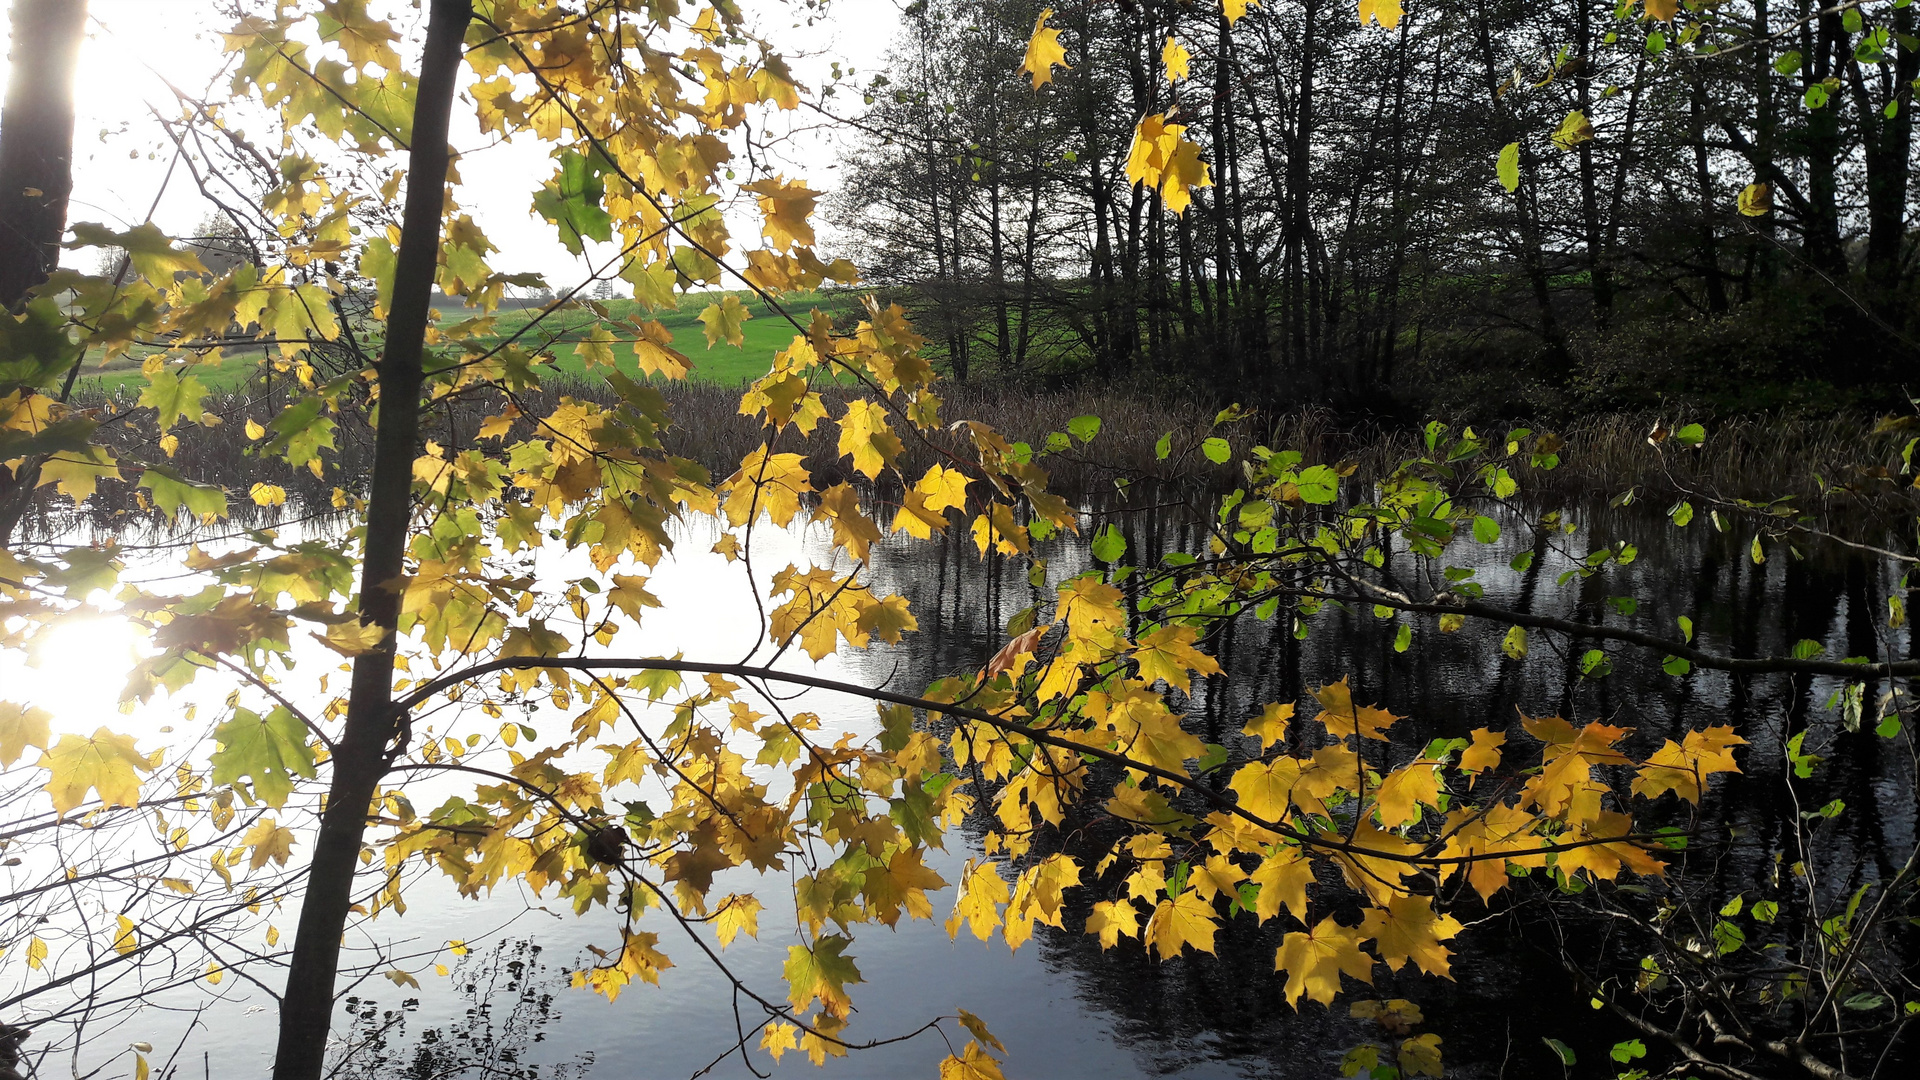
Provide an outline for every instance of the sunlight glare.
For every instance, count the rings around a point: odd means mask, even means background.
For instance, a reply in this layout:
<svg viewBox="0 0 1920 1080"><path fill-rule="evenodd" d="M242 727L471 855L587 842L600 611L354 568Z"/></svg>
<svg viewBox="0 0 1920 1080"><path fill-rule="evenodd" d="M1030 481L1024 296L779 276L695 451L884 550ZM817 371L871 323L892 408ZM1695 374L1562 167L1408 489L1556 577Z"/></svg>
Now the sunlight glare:
<svg viewBox="0 0 1920 1080"><path fill-rule="evenodd" d="M120 695L127 676L138 659L142 635L122 617L102 615L76 618L60 622L34 637L26 664L6 676L7 698L46 709L53 714L56 731L87 732L118 719Z"/></svg>

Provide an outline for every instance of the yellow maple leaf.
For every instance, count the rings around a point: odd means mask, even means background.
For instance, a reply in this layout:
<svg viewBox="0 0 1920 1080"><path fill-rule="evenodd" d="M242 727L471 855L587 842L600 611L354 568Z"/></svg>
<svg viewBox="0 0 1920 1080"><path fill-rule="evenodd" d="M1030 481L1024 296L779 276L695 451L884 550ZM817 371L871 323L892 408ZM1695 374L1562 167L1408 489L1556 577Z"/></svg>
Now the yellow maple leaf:
<svg viewBox="0 0 1920 1080"><path fill-rule="evenodd" d="M1383 780L1376 793L1376 810L1383 827L1391 829L1419 819L1418 804L1437 805L1440 793L1438 763L1422 757L1390 772Z"/></svg>
<svg viewBox="0 0 1920 1080"><path fill-rule="evenodd" d="M151 770L148 758L137 751L133 737L116 734L101 726L91 736L63 735L53 747L44 750L38 764L51 773L46 788L57 813L64 814L82 804L89 790L97 791L102 802L111 806L133 806L139 802L140 774Z"/></svg>
<svg viewBox="0 0 1920 1080"><path fill-rule="evenodd" d="M987 941L1000 922L999 905L1008 902L1009 892L1007 884L997 871L997 864L990 860L977 863L969 859L962 873L961 887L952 915L945 924L950 937L957 937L962 924L967 925L979 940Z"/></svg>
<svg viewBox="0 0 1920 1080"><path fill-rule="evenodd" d="M1445 831L1448 839L1442 854L1447 858L1482 856L1534 847L1538 842L1536 831L1540 819L1518 807L1497 803L1482 812L1456 809L1449 815ZM1506 859L1482 857L1469 862L1448 864L1448 878L1462 872L1485 901L1510 882ZM1544 865L1544 856L1524 856L1514 860L1524 865Z"/></svg>
<svg viewBox="0 0 1920 1080"><path fill-rule="evenodd" d="M861 893L867 915L891 927L896 925L903 909L912 918L932 918L932 909L925 892L942 888L948 883L937 873L923 864L921 850L912 848L904 848L894 853L885 863L869 867L862 875Z"/></svg>
<svg viewBox="0 0 1920 1080"><path fill-rule="evenodd" d="M1166 77L1170 83L1189 77L1191 54L1174 38L1168 35L1162 50L1161 57Z"/></svg>
<svg viewBox="0 0 1920 1080"><path fill-rule="evenodd" d="M745 932L751 937L757 937L757 919L763 905L752 895L730 895L721 904L714 916L716 934L723 948L730 946L740 932Z"/></svg>
<svg viewBox="0 0 1920 1080"><path fill-rule="evenodd" d="M868 560L871 543L879 540L882 535L877 525L860 511L858 492L849 484L841 483L821 494L816 517L824 517L831 525L834 543L843 548L857 561L864 562Z"/></svg>
<svg viewBox="0 0 1920 1080"><path fill-rule="evenodd" d="M1395 833L1377 827L1370 817L1363 817L1353 831L1351 838L1352 849L1333 852L1332 859L1341 869L1348 885L1377 905L1384 904L1400 890L1399 882L1417 873L1417 867L1407 859L1423 850L1421 845L1407 841Z"/></svg>
<svg viewBox="0 0 1920 1080"><path fill-rule="evenodd" d="M1644 876L1664 875L1664 866L1657 858L1626 840L1610 843L1592 843L1558 852L1555 857L1555 869L1567 879L1584 870L1593 880L1614 880L1622 869ZM1582 841L1626 837L1632 830L1632 820L1627 814L1599 810L1588 820L1574 822L1557 839L1562 843L1576 844Z"/></svg>
<svg viewBox="0 0 1920 1080"><path fill-rule="evenodd" d="M117 927L112 946L118 954L124 956L135 952L139 946L138 936L135 923L125 915L117 915Z"/></svg>
<svg viewBox="0 0 1920 1080"><path fill-rule="evenodd" d="M1213 943L1217 925L1212 906L1191 889L1175 897L1161 900L1149 920L1144 935L1147 942L1162 960L1179 954L1189 945L1199 951L1211 954L1215 952Z"/></svg>
<svg viewBox="0 0 1920 1080"><path fill-rule="evenodd" d="M1397 971L1410 959L1425 973L1450 978L1450 953L1440 942L1457 936L1464 927L1450 916L1435 911L1430 898L1408 894L1397 894L1383 907L1370 908L1365 912L1360 932L1375 939L1375 951L1391 970Z"/></svg>
<svg viewBox="0 0 1920 1080"><path fill-rule="evenodd" d="M1438 1078L1443 1075L1442 1058L1440 1047L1442 1040L1438 1034L1426 1033L1402 1041L1398 1051L1402 1077L1428 1076Z"/></svg>
<svg viewBox="0 0 1920 1080"><path fill-rule="evenodd" d="M969 1041L960 1056L949 1055L940 1064L940 1080L1005 1080L999 1062L984 1051L977 1042Z"/></svg>
<svg viewBox="0 0 1920 1080"><path fill-rule="evenodd" d="M1188 882L1189 888L1205 900L1210 901L1219 896L1233 897L1237 895L1238 885L1249 876L1223 854L1216 853L1203 862L1191 864Z"/></svg>
<svg viewBox="0 0 1920 1080"><path fill-rule="evenodd" d="M1732 748L1748 741L1734 734L1728 725L1687 733L1682 744L1669 740L1642 765L1631 785L1634 793L1650 799L1672 790L1681 798L1697 805L1700 799L1705 778L1714 774L1740 771L1732 756Z"/></svg>
<svg viewBox="0 0 1920 1080"><path fill-rule="evenodd" d="M1601 788L1591 782L1591 771L1594 766L1630 764L1629 760L1612 746L1631 730L1595 722L1576 729L1559 717L1523 718L1523 728L1535 738L1545 742L1541 770L1523 788L1524 795L1548 815L1558 817L1586 816L1598 811L1598 798Z"/></svg>
<svg viewBox="0 0 1920 1080"><path fill-rule="evenodd" d="M743 185L744 189L755 194L757 203L764 217L763 234L777 250L786 251L797 245L811 247L815 242L815 234L808 220L821 193L810 189L801 183L787 181L783 178L770 178Z"/></svg>
<svg viewBox="0 0 1920 1080"><path fill-rule="evenodd" d="M698 17L688 28L709 44L716 42L725 31L719 24L715 7L709 6L702 9Z"/></svg>
<svg viewBox="0 0 1920 1080"><path fill-rule="evenodd" d="M1283 994L1295 1009L1302 995L1328 1006L1340 990L1340 977L1342 972L1371 985L1374 959L1359 947L1369 939L1361 930L1341 926L1329 915L1307 932L1288 933L1276 953L1275 970L1287 972L1288 978Z"/></svg>
<svg viewBox="0 0 1920 1080"><path fill-rule="evenodd" d="M1672 22L1676 16L1679 6L1679 0L1645 0L1644 8L1647 19L1653 21Z"/></svg>
<svg viewBox="0 0 1920 1080"><path fill-rule="evenodd" d="M258 870L271 860L282 867L288 862L295 837L290 829L280 826L271 818L262 818L241 837L241 844L252 849L249 868Z"/></svg>
<svg viewBox="0 0 1920 1080"><path fill-rule="evenodd" d="M666 376L671 379L684 379L693 368L693 363L688 357L671 347L673 333L657 320L636 320L630 324L637 332L631 343L638 367L643 373ZM752 317L750 312L745 312L743 319Z"/></svg>
<svg viewBox="0 0 1920 1080"><path fill-rule="evenodd" d="M1471 731L1471 745L1462 752L1458 767L1461 772L1475 774L1498 767L1501 760L1501 747L1507 739L1504 733L1496 733L1485 727Z"/></svg>
<svg viewBox="0 0 1920 1080"><path fill-rule="evenodd" d="M1324 815L1327 811L1321 801L1340 791L1359 791L1363 782L1361 758L1354 750L1342 744L1321 747L1302 767L1294 788L1293 797L1297 805L1310 812Z"/></svg>
<svg viewBox="0 0 1920 1080"><path fill-rule="evenodd" d="M361 623L356 618L348 621L329 625L324 635L314 634L314 638L340 654L351 657L373 650L384 640L386 631L379 626Z"/></svg>
<svg viewBox="0 0 1920 1080"><path fill-rule="evenodd" d="M1059 621L1066 623L1068 641L1077 648L1083 644L1097 651L1111 650L1116 643L1119 631L1126 626L1126 613L1120 605L1123 597L1120 590L1099 580L1097 576L1083 575L1061 584L1057 589Z"/></svg>
<svg viewBox="0 0 1920 1080"><path fill-rule="evenodd" d="M1261 889L1255 900L1255 914L1261 923L1277 915L1283 906L1304 923L1308 910L1307 885L1316 881L1312 861L1292 847L1278 846L1249 877Z"/></svg>
<svg viewBox="0 0 1920 1080"><path fill-rule="evenodd" d="M983 1020L979 1017L965 1009L957 1009L957 1014L963 1025L976 1039L1004 1053L1006 1048L1002 1042L992 1034Z"/></svg>
<svg viewBox="0 0 1920 1080"><path fill-rule="evenodd" d="M1191 202L1190 188L1206 187L1212 184L1206 165L1199 159L1199 146L1184 137L1185 125L1166 123L1166 114L1154 114L1144 118L1136 127L1126 166L1129 182L1157 189L1165 205L1179 215Z"/></svg>
<svg viewBox="0 0 1920 1080"><path fill-rule="evenodd" d="M967 502L967 493L970 481L965 474L956 469L949 469L937 463L928 468L914 487L922 496L925 509L938 515L948 509L965 509Z"/></svg>
<svg viewBox="0 0 1920 1080"><path fill-rule="evenodd" d="M1584 113L1577 110L1568 113L1551 137L1553 144L1562 151L1571 151L1576 145L1593 139L1593 129L1591 123Z"/></svg>
<svg viewBox="0 0 1920 1080"><path fill-rule="evenodd" d="M1259 716L1248 722L1243 729L1243 733L1260 741L1264 748L1284 740L1288 726L1293 718L1296 706L1292 703L1266 705Z"/></svg>
<svg viewBox="0 0 1920 1080"><path fill-rule="evenodd" d="M1030 546L1030 532L1015 518L1012 507L1006 503L996 502L989 505L987 512L976 515L969 532L983 558L989 550L1005 555L1025 554Z"/></svg>
<svg viewBox="0 0 1920 1080"><path fill-rule="evenodd" d="M1119 937L1137 937L1140 930L1138 912L1131 899L1095 902L1086 922L1086 932L1098 935L1103 949L1108 949L1115 945Z"/></svg>
<svg viewBox="0 0 1920 1080"><path fill-rule="evenodd" d="M1401 0L1358 0L1358 12L1360 25L1365 26L1372 21L1387 29L1397 28L1403 16L1404 11Z"/></svg>
<svg viewBox="0 0 1920 1080"><path fill-rule="evenodd" d="M617 999L622 990L636 978L657 986L660 971L673 966L671 960L657 950L658 936L652 933L622 930L622 948L615 954L589 947L606 962L589 969L573 972L574 987L590 987L611 1001Z"/></svg>
<svg viewBox="0 0 1920 1080"><path fill-rule="evenodd" d="M1242 809L1266 822L1278 822L1284 818L1291 800L1293 790L1301 775L1300 761L1292 758L1279 758L1271 762L1251 762L1236 771L1229 785Z"/></svg>
<svg viewBox="0 0 1920 1080"><path fill-rule="evenodd" d="M1235 24L1245 16L1247 9L1251 6L1258 6L1258 0L1222 0L1222 11L1228 20L1230 26Z"/></svg>
<svg viewBox="0 0 1920 1080"><path fill-rule="evenodd" d="M1413 1026L1423 1022L1424 1016L1418 1005L1405 999L1356 1001L1349 1008L1349 1014L1355 1018L1376 1020L1387 1031L1398 1034L1407 1033Z"/></svg>
<svg viewBox="0 0 1920 1080"><path fill-rule="evenodd" d="M741 469L720 486L720 494L725 496L724 509L730 525L745 526L757 514L766 514L776 526L786 527L801 510L801 494L811 492L811 479L800 454L768 454L764 446L754 450L742 460Z"/></svg>
<svg viewBox="0 0 1920 1080"><path fill-rule="evenodd" d="M1065 61L1065 50L1059 41L1060 32L1047 26L1047 22L1053 14L1053 9L1045 8L1039 15L1020 70L1031 76L1034 91L1052 80L1052 68L1056 65L1071 70Z"/></svg>
<svg viewBox="0 0 1920 1080"><path fill-rule="evenodd" d="M1185 761L1203 756L1206 747L1199 739L1183 729L1180 717L1169 710L1160 698L1139 694L1109 714L1108 723L1118 735L1129 756L1137 761L1177 774L1183 771Z"/></svg>
<svg viewBox="0 0 1920 1080"><path fill-rule="evenodd" d="M1221 669L1214 658L1194 648L1193 643L1198 637L1198 630L1192 626L1166 625L1154 630L1140 639L1132 655L1139 665L1139 678L1150 684L1159 678L1184 692L1190 691L1189 670L1204 676L1219 674Z"/></svg>
<svg viewBox="0 0 1920 1080"><path fill-rule="evenodd" d="M637 624L641 621L641 613L643 608L660 608L661 602L645 588L648 579L643 576L613 574L611 578L615 587L607 592L607 600L622 611L626 616Z"/></svg>
<svg viewBox="0 0 1920 1080"><path fill-rule="evenodd" d="M765 1026L759 1046L778 1062L784 1053L798 1048L798 1030L795 1025L781 1022L771 1022Z"/></svg>
<svg viewBox="0 0 1920 1080"><path fill-rule="evenodd" d="M77 503L84 501L95 493L98 481L102 479L122 479L115 456L103 446L88 446L82 451L62 451L49 456L41 466L39 485L56 484L58 492L71 498Z"/></svg>
<svg viewBox="0 0 1920 1080"><path fill-rule="evenodd" d="M848 411L839 421L838 449L841 455L851 458L855 469L871 478L877 478L881 472L891 467L904 450L903 444L888 422L886 408L879 402L857 398L847 402Z"/></svg>
<svg viewBox="0 0 1920 1080"><path fill-rule="evenodd" d="M1314 693L1324 710L1319 717L1331 735L1343 739L1358 734L1362 738L1387 741L1386 731L1401 717L1379 708L1355 705L1347 678L1343 678L1338 682L1324 686Z"/></svg>
<svg viewBox="0 0 1920 1080"><path fill-rule="evenodd" d="M10 766L22 756L27 746L45 750L51 738L50 727L51 714L40 708L0 701L0 765Z"/></svg>

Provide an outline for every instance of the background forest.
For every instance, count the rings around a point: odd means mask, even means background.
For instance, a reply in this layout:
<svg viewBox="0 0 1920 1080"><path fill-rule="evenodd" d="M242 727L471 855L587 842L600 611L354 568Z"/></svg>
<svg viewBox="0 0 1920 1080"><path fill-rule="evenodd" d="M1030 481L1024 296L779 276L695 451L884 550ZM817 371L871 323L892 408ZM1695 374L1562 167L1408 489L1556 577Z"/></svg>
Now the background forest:
<svg viewBox="0 0 1920 1080"><path fill-rule="evenodd" d="M1069 64L1039 90L1001 74L1019 65L1040 6L1026 0L924 0L906 7L900 45L867 90L873 105L833 210L845 231L862 239L866 275L908 297L957 377L1126 378L1410 417L1429 411L1470 419L1693 404L1719 412L1887 405L1915 359L1911 258L1912 83L1920 68L1905 6L1869 31L1854 8L1773 2L1697 4L1727 36L1718 48L1683 49L1701 30L1620 18L1612 3L1443 0L1411 6L1390 31L1326 0L1249 7L1235 23L1215 7L1153 1L1076 5L1055 16ZM1177 217L1126 172L1138 118L1164 112L1203 144L1214 181ZM1519 142L1518 189L1503 190L1495 159ZM1752 184L1767 184L1772 212L1739 200ZM1573 111L1591 128L1550 139ZM1168 50L1178 48L1187 76L1168 79Z"/></svg>

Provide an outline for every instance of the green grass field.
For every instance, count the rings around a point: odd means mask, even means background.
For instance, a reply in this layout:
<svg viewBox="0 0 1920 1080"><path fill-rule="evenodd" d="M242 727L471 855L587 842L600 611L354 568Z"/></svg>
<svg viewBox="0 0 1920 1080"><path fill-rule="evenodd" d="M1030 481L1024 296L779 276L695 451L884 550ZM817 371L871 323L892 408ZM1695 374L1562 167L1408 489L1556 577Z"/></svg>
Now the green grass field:
<svg viewBox="0 0 1920 1080"><path fill-rule="evenodd" d="M685 296L678 309L650 312L633 300L604 301L612 316L656 319L673 334L672 346L693 361L692 380L736 386L766 373L776 353L790 345L796 329L753 294L712 292ZM574 352L574 344L591 327L593 315L575 310L549 316L520 340L523 344L546 347L553 357L553 371L577 376L586 374L584 362ZM231 391L261 377L260 351L230 349L220 363L197 366L194 373L210 390ZM726 295L736 296L752 315L742 326L744 342L739 348L722 343L709 348L699 316L708 303L720 301ZM130 357L119 358L104 368L91 364L82 372L80 381L110 392L122 388L137 389L145 385L139 359L157 350L136 349ZM834 317L837 325L850 325L859 310L853 294L802 293L784 299L783 306L803 323L816 306ZM503 309L496 313L495 342L524 329L538 314L538 309ZM639 374L632 347L622 342L613 348L619 370L629 375ZM444 308L439 311L441 325L450 325L479 313Z"/></svg>

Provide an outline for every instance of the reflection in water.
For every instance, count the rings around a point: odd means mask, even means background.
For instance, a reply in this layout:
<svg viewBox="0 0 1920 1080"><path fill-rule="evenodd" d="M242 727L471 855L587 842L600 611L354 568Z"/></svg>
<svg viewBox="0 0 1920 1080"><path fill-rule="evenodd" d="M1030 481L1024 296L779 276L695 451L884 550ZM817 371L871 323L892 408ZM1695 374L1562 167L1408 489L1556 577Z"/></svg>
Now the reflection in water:
<svg viewBox="0 0 1920 1080"><path fill-rule="evenodd" d="M1498 647L1505 626L1473 626L1443 635L1431 617L1416 623L1413 648L1394 651L1395 623L1331 606L1306 621L1311 633L1297 641L1287 609L1265 623L1248 616L1223 628L1214 642L1226 673L1194 687L1190 729L1207 741L1234 745L1239 728L1268 701L1309 703L1312 689L1347 675L1358 700L1376 701L1411 717L1393 729L1396 761L1413 757L1430 739L1510 727L1512 744L1529 745L1516 723L1519 713L1602 720L1636 729L1622 749L1640 758L1689 730L1730 723L1752 743L1739 755L1743 773L1719 778L1694 823L1702 842L1670 860L1670 872L1714 911L1737 895L1780 895L1783 926L1808 914L1795 888L1777 889L1783 868L1804 860L1823 905L1840 904L1863 883L1891 878L1915 846L1916 795L1906 742L1843 727L1831 679L1696 672L1682 679L1663 672L1660 655L1610 648L1610 675L1582 678L1584 643L1573 649L1537 634L1528 660L1509 660ZM1372 1024L1348 1017L1348 1000L1408 996L1426 1011L1425 1029L1443 1034L1449 1075L1559 1075L1543 1035L1569 1043L1585 1063L1605 1062L1611 1044L1640 1034L1594 1010L1561 964L1561 936L1574 962L1633 973L1645 949L1573 904L1552 905L1534 888L1524 904L1497 896L1494 911L1477 911L1471 891L1455 899L1470 930L1454 942L1454 982L1378 967L1373 992L1351 982L1332 1012L1304 1001L1298 1013L1286 1005L1272 967L1282 919L1259 928L1245 915L1223 923L1215 955L1154 963L1136 940L1102 952L1095 937L1078 932L1093 897L1083 895L1064 932L1041 929L1035 938L1049 967L1071 976L1086 1007L1108 1015L1146 1072L1331 1076L1346 1048L1373 1036ZM1914 656L1914 635L1876 641L1869 613L1898 583L1899 569L1856 553L1817 552L1755 564L1730 539L1702 528L1679 534L1660 521L1602 513L1554 547L1540 541L1524 574L1507 569L1529 531L1507 527L1504 542L1473 551L1490 602L1529 612L1594 623L1613 596L1638 599L1631 627L1671 637L1677 616L1689 615L1704 647L1737 655L1786 654L1803 638L1821 643L1829 655L1882 658ZM901 649L867 654L867 675L910 690L934 675L975 667L1003 641L1005 621L1040 597L1018 565L979 563L956 536L939 551L879 560L879 585L910 597L921 631ZM1177 518L1150 512L1119 516L1131 560L1145 563L1193 545L1193 532ZM1069 849L1093 863L1122 835L1108 819L1069 820ZM1581 558L1618 540L1639 546L1640 559L1586 579L1561 577ZM1829 760L1789 793L1786 741L1805 732L1803 749ZM1055 582L1089 564L1078 541L1055 541L1042 551ZM1839 799L1846 812L1818 826L1810 850L1802 850L1801 812ZM1016 1061L1037 1075L1080 1075L1071 1060ZM1668 824L1687 826L1686 807L1660 806ZM1910 933L1897 941L1907 962L1920 957ZM1891 1076L1912 1052L1895 1046ZM1867 684L1869 710L1886 687Z"/></svg>
<svg viewBox="0 0 1920 1080"><path fill-rule="evenodd" d="M1337 1074L1342 1052L1378 1030L1346 1013L1349 1000L1406 996L1422 1006L1425 1030L1442 1035L1449 1076L1561 1076L1541 1037L1568 1042L1596 1076L1611 1043L1634 1034L1592 1009L1560 964L1559 933L1582 964L1632 971L1636 946L1535 891L1482 913L1457 896L1468 932L1453 942L1455 982L1377 967L1373 991L1352 983L1333 1009L1286 1006L1272 960L1285 928L1239 916L1222 924L1216 954L1156 963L1132 940L1106 951L1079 929L1092 895L1014 956L924 923L862 933L856 950L867 982L856 995L862 1036L894 1035L959 1006L979 1012L1009 1045L1012 1076L1103 1077L1129 1075L1326 1077ZM1233 745L1244 721L1268 701L1304 701L1315 686L1349 676L1357 697L1411 716L1393 729L1395 754L1410 759L1430 738L1512 726L1519 712L1607 720L1637 729L1626 749L1639 757L1682 730L1732 723L1753 743L1740 756L1743 774L1721 777L1701 810L1702 843L1673 866L1713 906L1763 887L1786 865L1805 860L1825 901L1891 875L1915 843L1915 799L1906 743L1842 730L1828 704L1836 687L1825 679L1664 674L1658 656L1614 650L1606 678L1581 678L1581 654L1538 637L1525 663L1503 657L1498 626L1442 634L1426 619L1406 653L1393 650L1395 623L1328 606L1295 638L1293 612L1225 624L1214 643L1226 672L1194 687L1192 729L1207 741ZM1896 573L1864 557L1774 558L1758 566L1718 534L1602 514L1552 548L1540 544L1525 574L1506 570L1526 530L1508 527L1502 543L1476 550L1492 602L1592 622L1613 596L1640 600L1627 625L1668 635L1684 613L1708 647L1737 654L1781 653L1810 638L1837 656L1913 655L1913 635L1877 642L1868 613L1892 589ZM1052 592L1029 581L1025 564L980 560L958 530L941 542L877 545L873 587L911 599L921 629L899 646L828 659L822 673L915 693L943 674L975 669L1004 642L1007 619ZM573 993L537 1055L557 1064L588 1048L598 1055L594 1075L689 1076L733 1041L735 1000L684 944L659 989L639 988L611 1004ZM648 587L666 603L622 651L734 658L750 625L740 570L708 554L712 522L691 521ZM606 933L606 920L556 915L507 892L474 904L432 879L410 894L410 914L376 924L397 943L430 950L443 940L533 936L560 963ZM104 720L117 686L96 677L107 637L77 626L50 646L40 677L52 692L103 693L100 706L66 702ZM195 1038L211 1048L215 1074L257 1072L272 1014L236 990L229 1013ZM771 899L784 879L739 882L769 895L759 938L725 954L734 971L764 989L775 988L793 931ZM1180 513L1159 509L1095 518L1121 528L1133 562L1196 547L1197 533ZM926 1075L945 1049L923 1040L829 1063L831 1077ZM1577 559L1620 538L1640 546L1640 560L1585 580L1559 581ZM1093 565L1083 537L1038 545L1051 584ZM1097 814L1070 821L1072 850L1095 863L1120 834ZM1799 734L1828 764L1786 796L1787 739ZM461 1004L442 984L429 980L420 994L422 1025L456 1018ZM775 567L821 548L803 532L763 531ZM1837 799L1847 811L1820 826L1813 850L1800 852L1801 812ZM811 697L805 703L841 725L871 724L870 708ZM952 882L968 852L958 836L933 867ZM1805 917L1805 906L1783 897L1781 921ZM930 896L938 918L952 908L952 889ZM585 564L542 565L540 573L585 574ZM749 1076L736 1057L713 1075ZM820 1075L789 1058L785 1075ZM1911 935L1900 942L1909 961L1920 951Z"/></svg>

